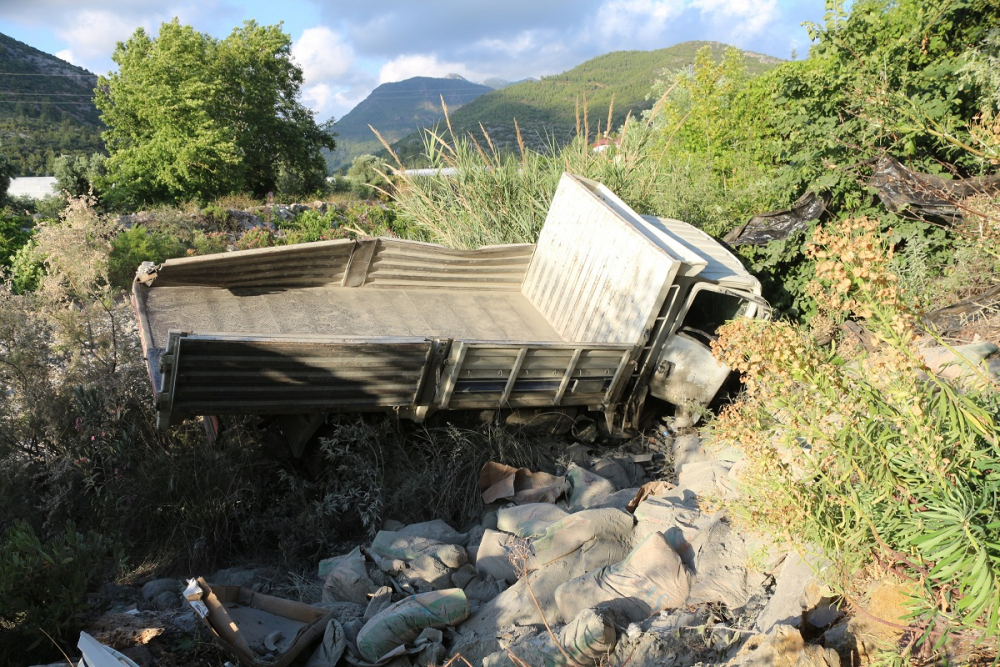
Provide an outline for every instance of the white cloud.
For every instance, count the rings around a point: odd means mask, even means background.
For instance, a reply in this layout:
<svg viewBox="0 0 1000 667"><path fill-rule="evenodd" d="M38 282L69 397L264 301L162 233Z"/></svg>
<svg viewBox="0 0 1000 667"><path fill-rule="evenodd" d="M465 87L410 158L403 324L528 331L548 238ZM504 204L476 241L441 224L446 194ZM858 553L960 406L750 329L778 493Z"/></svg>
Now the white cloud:
<svg viewBox="0 0 1000 667"><path fill-rule="evenodd" d="M76 60L72 51L68 49L64 49L59 51L54 54L57 58L74 65L78 64Z"/></svg>
<svg viewBox="0 0 1000 667"><path fill-rule="evenodd" d="M609 0L599 7L596 20L592 23L596 32L603 40L621 44L623 39L637 40L646 42L660 38L669 26L669 22L681 14L685 8L683 0Z"/></svg>
<svg viewBox="0 0 1000 667"><path fill-rule="evenodd" d="M307 85L331 80L344 75L354 66L355 58L352 48L345 42L340 34L325 26L319 26L304 30L301 36L293 43L292 54L303 70L303 76Z"/></svg>
<svg viewBox="0 0 1000 667"><path fill-rule="evenodd" d="M108 58L113 51L117 42L126 40L140 25L148 30L150 23L148 19L138 23L134 20L113 12L104 10L84 10L77 13L73 21L66 26L57 29L55 33L69 45L69 50L83 63Z"/></svg>
<svg viewBox="0 0 1000 667"><path fill-rule="evenodd" d="M483 78L462 63L442 61L434 54L409 54L397 56L381 67L378 78L380 83L397 82L417 76L442 77L452 73L458 74L473 81Z"/></svg>
<svg viewBox="0 0 1000 667"><path fill-rule="evenodd" d="M731 28L729 34L730 39L734 38L742 42L748 37L756 36L772 24L779 18L777 0L693 0L692 7L700 9L703 14L707 14L716 24L729 24Z"/></svg>

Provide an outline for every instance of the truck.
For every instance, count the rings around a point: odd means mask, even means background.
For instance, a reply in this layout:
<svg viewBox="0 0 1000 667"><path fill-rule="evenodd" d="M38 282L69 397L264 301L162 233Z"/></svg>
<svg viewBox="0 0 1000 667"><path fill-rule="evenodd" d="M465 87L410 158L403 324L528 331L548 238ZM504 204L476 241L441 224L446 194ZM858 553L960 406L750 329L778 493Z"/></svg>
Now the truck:
<svg viewBox="0 0 1000 667"><path fill-rule="evenodd" d="M711 343L719 326L734 318L766 318L769 313L759 282L728 249L698 228L677 220L639 215L605 186L581 177L563 174L536 243L499 245L467 250L389 237L335 240L173 259L139 267L132 294L160 429L196 416L263 414L279 417L297 454L329 413L386 411L417 421L441 410L579 407L602 414L608 432L633 430L649 395L683 408L708 405L731 372L712 356Z"/></svg>

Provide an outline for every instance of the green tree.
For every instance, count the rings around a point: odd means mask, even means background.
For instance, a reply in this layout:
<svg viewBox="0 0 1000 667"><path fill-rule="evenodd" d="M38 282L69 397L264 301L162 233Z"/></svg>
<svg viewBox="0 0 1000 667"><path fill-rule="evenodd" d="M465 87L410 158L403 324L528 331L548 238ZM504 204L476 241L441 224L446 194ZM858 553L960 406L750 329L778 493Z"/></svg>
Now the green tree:
<svg viewBox="0 0 1000 667"><path fill-rule="evenodd" d="M0 153L0 201L5 200L7 195L12 177L16 174L15 166L4 153Z"/></svg>
<svg viewBox="0 0 1000 667"><path fill-rule="evenodd" d="M165 201L194 197L204 200L246 190L259 197L274 190L281 170L299 174L304 181L314 180L314 173L326 173L320 148L335 148L333 139L317 127L311 112L298 102L303 73L291 58L291 39L278 25L262 26L249 20L221 41L174 20L161 25L158 37L152 38L140 27L127 42L119 43L112 57L120 71L99 78L95 101L108 128L104 135L109 153L106 182L113 187L115 199L138 202Z"/></svg>
<svg viewBox="0 0 1000 667"><path fill-rule="evenodd" d="M362 199L369 199L375 196L378 188L385 189L391 185L386 176L389 172L389 166L385 161L376 156L368 154L357 156L353 161L345 176L351 184L352 191Z"/></svg>
<svg viewBox="0 0 1000 667"><path fill-rule="evenodd" d="M106 157L98 153L89 156L82 155L60 155L54 162L53 171L57 181L57 191L66 193L70 196L82 196L97 191L96 184L106 176Z"/></svg>

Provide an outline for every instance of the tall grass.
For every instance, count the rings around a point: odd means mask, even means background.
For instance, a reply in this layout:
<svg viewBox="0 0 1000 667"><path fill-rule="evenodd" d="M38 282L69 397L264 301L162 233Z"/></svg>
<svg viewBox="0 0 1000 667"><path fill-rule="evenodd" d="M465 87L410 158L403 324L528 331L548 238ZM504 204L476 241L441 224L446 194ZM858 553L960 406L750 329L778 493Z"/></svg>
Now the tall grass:
<svg viewBox="0 0 1000 667"><path fill-rule="evenodd" d="M515 121L519 148L517 153L500 151L484 128L480 136L454 134L445 108L447 130L426 130L423 136L425 154L433 168L455 170L454 176L416 176L406 170L387 142L383 143L396 160L393 179L397 187L392 194L400 217L422 231L432 240L452 247L469 248L498 244L536 242L560 177L564 171L600 181L641 212L649 212L663 183L662 159L651 149L653 134L649 123L627 120L621 131L621 143L603 152L592 151L585 131L562 149L553 142L542 153L526 148Z"/></svg>

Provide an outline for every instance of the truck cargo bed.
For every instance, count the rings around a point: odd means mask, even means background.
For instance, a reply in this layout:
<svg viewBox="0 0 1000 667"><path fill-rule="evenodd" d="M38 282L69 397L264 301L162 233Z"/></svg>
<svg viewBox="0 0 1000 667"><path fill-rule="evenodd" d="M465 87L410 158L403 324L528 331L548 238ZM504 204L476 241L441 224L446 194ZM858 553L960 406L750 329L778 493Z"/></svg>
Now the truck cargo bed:
<svg viewBox="0 0 1000 667"><path fill-rule="evenodd" d="M145 305L154 346L164 348L169 330L267 335L323 335L333 337L405 337L557 342L563 340L521 292L462 290L421 290L399 289L364 290L328 285L293 289L253 288L226 288L203 286L168 287L150 291Z"/></svg>

